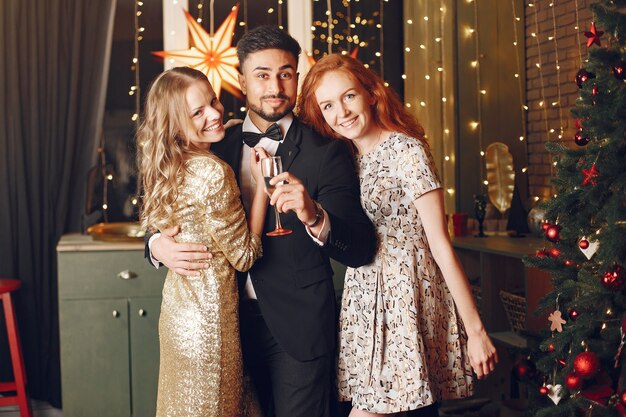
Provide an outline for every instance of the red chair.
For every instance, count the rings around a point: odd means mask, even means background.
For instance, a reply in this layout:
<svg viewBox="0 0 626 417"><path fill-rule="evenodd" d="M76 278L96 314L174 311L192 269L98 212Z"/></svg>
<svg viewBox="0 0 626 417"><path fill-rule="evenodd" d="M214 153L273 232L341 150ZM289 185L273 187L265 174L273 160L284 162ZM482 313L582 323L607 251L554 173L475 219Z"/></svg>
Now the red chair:
<svg viewBox="0 0 626 417"><path fill-rule="evenodd" d="M10 382L0 382L0 393L9 392L16 392L16 395L0 397L0 406L17 405L19 406L21 417L33 417L32 411L26 388L26 375L20 340L11 293L20 288L21 284L19 280L15 279L0 279L0 297L3 305L13 370L15 380Z"/></svg>

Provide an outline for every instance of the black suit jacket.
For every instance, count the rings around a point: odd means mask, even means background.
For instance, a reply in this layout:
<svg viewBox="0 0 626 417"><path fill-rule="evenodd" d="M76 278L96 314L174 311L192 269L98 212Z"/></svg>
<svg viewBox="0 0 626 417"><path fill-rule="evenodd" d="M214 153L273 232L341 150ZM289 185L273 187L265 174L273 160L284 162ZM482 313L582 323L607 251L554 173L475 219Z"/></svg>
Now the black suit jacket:
<svg viewBox="0 0 626 417"><path fill-rule="evenodd" d="M262 314L272 334L284 350L298 360L310 360L334 350L336 338L336 314L335 297L329 256L348 266L356 267L369 263L375 254L376 240L374 228L360 205L359 186L353 159L345 142L321 137L295 118L283 142L278 148L276 155L282 156L283 169L300 178L313 199L319 202L329 215L331 231L323 248L316 245L294 213L281 214L282 226L294 231L290 235L275 237L262 236L263 255L249 271ZM230 165L238 178L240 170L242 144L241 133L242 126L238 125L228 130L224 139L210 148ZM267 213L264 230L269 231L275 228L274 212L270 207ZM245 282L246 274L239 274L240 290Z"/></svg>

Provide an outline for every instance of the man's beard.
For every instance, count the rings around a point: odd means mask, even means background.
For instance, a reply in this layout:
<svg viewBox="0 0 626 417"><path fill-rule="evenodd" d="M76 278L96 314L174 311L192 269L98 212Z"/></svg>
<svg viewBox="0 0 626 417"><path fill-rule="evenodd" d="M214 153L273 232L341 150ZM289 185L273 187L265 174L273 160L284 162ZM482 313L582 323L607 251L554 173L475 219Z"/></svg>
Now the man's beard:
<svg viewBox="0 0 626 417"><path fill-rule="evenodd" d="M270 113L266 112L259 106L248 103L249 110L259 115L263 119L270 122L275 122L281 119L286 115L292 112L296 104L290 104L284 111ZM280 94L275 96L265 96L261 98L261 100L269 98L278 98L282 99L289 100L289 98Z"/></svg>

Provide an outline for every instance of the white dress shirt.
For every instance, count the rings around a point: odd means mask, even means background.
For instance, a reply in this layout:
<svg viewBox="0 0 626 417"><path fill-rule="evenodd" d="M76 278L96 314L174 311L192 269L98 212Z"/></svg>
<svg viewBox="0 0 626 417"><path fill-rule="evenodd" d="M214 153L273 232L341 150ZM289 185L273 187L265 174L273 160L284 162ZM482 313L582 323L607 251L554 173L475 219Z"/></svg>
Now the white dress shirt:
<svg viewBox="0 0 626 417"><path fill-rule="evenodd" d="M249 164L251 148L244 143L242 150L242 158L240 166L240 186L244 208L248 212L252 202L254 195L256 184L252 175ZM312 234L309 228L305 226L306 231L316 244L323 246L330 229L330 222L327 214L324 209L324 216L322 229L317 237ZM281 142L266 138L261 138L257 146L264 148L267 153L274 156ZM285 136L293 121L293 114L289 113L276 122L280 129L284 140ZM247 299L257 299L249 273L244 287L244 292L243 297ZM242 131L246 132L261 133L260 129L254 124L247 114L242 126ZM270 211L274 208L268 208Z"/></svg>

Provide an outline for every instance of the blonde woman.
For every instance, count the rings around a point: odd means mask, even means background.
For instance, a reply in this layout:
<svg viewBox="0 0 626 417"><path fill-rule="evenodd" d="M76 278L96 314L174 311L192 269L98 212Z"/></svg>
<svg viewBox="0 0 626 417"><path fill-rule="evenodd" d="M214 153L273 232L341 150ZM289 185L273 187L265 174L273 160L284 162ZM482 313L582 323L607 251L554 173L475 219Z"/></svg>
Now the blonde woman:
<svg viewBox="0 0 626 417"><path fill-rule="evenodd" d="M152 232L179 224L181 231L176 237L177 242L202 242L212 255L211 261L193 277L182 276L170 270L165 281L159 326L160 348L160 365L157 406L157 417L175 416L200 417L247 415L253 407L244 391L238 316L238 295L235 271L247 271L262 254L260 237L267 206L267 200L256 155L265 156L263 149L251 153L250 167L257 184L247 224L234 174L230 167L211 152L211 145L222 140L225 132L222 122L223 108L205 75L191 68L179 67L162 73L153 81L146 99L144 119L137 133L138 161L144 192L141 214L142 225Z"/></svg>

